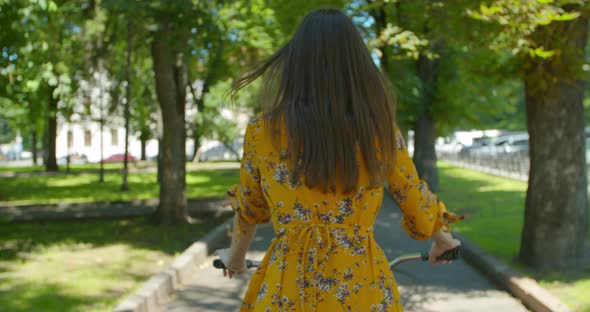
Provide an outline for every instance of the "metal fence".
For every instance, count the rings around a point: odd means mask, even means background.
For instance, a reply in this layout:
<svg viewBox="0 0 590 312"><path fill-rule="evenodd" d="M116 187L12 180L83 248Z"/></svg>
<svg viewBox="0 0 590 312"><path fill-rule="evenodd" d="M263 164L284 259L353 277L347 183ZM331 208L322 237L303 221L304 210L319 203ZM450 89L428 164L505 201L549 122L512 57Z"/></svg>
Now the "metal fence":
<svg viewBox="0 0 590 312"><path fill-rule="evenodd" d="M524 181L528 180L529 171L530 165L529 158L527 153L495 153L485 154L474 152L461 151L453 152L449 152L437 151L437 155L438 159L443 160L453 165L458 167L480 171L499 176L511 178Z"/></svg>
<svg viewBox="0 0 590 312"><path fill-rule="evenodd" d="M472 153L450 152L445 152L437 150L437 158L457 167L475 170L498 176L524 181L528 181L529 171L530 165L528 153L508 153L491 155ZM590 180L590 164L587 164L587 176L589 182ZM588 185L588 192L590 197L590 182Z"/></svg>

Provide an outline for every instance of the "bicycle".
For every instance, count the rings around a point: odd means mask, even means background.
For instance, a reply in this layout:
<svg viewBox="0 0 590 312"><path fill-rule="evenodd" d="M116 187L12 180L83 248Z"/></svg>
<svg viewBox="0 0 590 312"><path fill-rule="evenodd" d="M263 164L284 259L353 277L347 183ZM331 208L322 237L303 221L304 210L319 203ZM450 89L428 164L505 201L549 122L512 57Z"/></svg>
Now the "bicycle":
<svg viewBox="0 0 590 312"><path fill-rule="evenodd" d="M392 269L401 263L409 261L413 261L417 260L428 261L429 255L427 251L424 251L420 253L416 253L406 254L399 256L390 262L389 265ZM462 244L452 249L446 251L436 259L439 260L445 260L449 261L456 260L460 257L462 249ZM251 268L256 268L260 266L260 261L246 260L246 266L249 270ZM224 264L220 259L215 259L213 262L213 267L219 269L227 269Z"/></svg>

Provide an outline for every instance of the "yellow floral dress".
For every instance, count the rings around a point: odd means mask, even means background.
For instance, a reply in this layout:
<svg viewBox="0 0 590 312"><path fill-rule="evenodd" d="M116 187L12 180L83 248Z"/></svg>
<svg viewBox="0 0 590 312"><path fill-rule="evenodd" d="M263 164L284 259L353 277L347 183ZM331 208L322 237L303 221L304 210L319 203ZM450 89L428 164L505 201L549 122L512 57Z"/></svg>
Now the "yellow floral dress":
<svg viewBox="0 0 590 312"><path fill-rule="evenodd" d="M373 226L382 201L383 187L368 189L369 179L361 165L359 186L356 192L345 194L323 193L318 190L308 188L300 182L292 185L286 162L286 145L280 150L275 149L268 134L263 117L259 115L251 120L246 131L243 157L241 162L240 183L229 190L232 206L239 216L239 223L265 223L272 221L275 231L275 235L258 270L253 274L240 311L402 311L397 286L385 255L374 239ZM396 162L393 170L388 175L388 184L403 213L402 226L411 237L424 240L442 227L449 231L448 223L457 220L456 216L447 212L444 205L429 190L426 184L418 178L415 167L408 154L403 139L398 130Z"/></svg>

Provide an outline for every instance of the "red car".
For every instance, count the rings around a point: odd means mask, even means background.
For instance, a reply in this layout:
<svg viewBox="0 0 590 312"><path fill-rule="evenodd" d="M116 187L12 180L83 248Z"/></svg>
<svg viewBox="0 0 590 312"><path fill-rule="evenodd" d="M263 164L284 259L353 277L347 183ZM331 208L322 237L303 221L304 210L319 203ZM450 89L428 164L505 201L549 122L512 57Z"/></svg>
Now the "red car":
<svg viewBox="0 0 590 312"><path fill-rule="evenodd" d="M105 164L106 163L123 162L125 157L124 154L114 154L109 157L104 159ZM129 153L127 159L128 161L129 162L133 162L137 159L130 154Z"/></svg>

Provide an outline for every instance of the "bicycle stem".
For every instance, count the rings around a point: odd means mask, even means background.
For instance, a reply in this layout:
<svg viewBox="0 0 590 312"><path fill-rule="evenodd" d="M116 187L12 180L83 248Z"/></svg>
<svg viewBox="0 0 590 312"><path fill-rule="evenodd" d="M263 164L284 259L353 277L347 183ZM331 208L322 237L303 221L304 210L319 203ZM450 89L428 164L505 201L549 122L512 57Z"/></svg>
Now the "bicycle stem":
<svg viewBox="0 0 590 312"><path fill-rule="evenodd" d="M389 263L389 266L393 268L394 267L403 262L415 260L419 260L426 261L428 260L428 255L425 251L421 253L415 253L402 255L396 258Z"/></svg>

